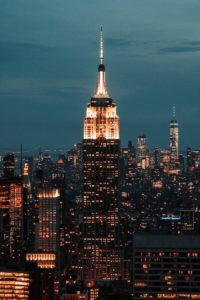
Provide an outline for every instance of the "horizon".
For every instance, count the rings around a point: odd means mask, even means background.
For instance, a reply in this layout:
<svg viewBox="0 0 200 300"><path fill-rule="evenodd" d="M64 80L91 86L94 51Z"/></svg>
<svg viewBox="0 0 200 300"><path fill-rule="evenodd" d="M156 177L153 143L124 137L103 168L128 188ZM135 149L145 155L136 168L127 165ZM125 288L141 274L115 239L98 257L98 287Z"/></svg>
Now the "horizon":
<svg viewBox="0 0 200 300"><path fill-rule="evenodd" d="M181 8L178 0L169 0L167 5L153 1L149 6L147 0L141 2L126 0L126 5L121 6L119 0L114 4L109 1L102 1L101 6L89 1L68 4L61 0L60 5L56 5L53 0L46 2L20 0L20 4L6 2L2 4L0 33L2 44L0 55L1 64L0 77L0 98L2 110L0 137L3 142L4 148L17 148L21 143L28 148L37 146L57 148L69 148L83 138L83 122L87 104L96 87L99 50L99 32L102 24L104 31L105 61L107 76L108 93L114 98L117 104L121 130L121 143L123 147L129 139L135 143L137 136L142 133L146 134L149 148L168 148L169 142L169 123L172 118L173 104L176 103L176 112L180 130L180 140L181 150L189 147L197 149L200 145L197 139L200 122L199 116L200 112L199 99L200 92L198 74L200 67L200 42L198 30L200 23L197 11L200 5L197 1L183 1ZM126 23L121 22L125 17Z"/></svg>

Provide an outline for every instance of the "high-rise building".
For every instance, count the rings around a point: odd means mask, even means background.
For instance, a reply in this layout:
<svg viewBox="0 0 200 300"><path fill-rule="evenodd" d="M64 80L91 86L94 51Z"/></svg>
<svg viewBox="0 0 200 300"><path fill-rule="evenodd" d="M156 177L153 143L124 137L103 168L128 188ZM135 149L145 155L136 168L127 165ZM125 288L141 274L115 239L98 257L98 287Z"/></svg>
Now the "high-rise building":
<svg viewBox="0 0 200 300"><path fill-rule="evenodd" d="M15 167L15 157L13 153L12 154L8 154L4 156L3 161L3 166L4 176L7 178L14 177Z"/></svg>
<svg viewBox="0 0 200 300"><path fill-rule="evenodd" d="M141 234L137 233L134 237L133 270L133 297L135 300L140 299L200 299L200 263L200 251L199 247L200 239L199 235L190 234L186 235L161 234L157 235L149 234Z"/></svg>
<svg viewBox="0 0 200 300"><path fill-rule="evenodd" d="M4 265L8 260L18 262L21 260L22 255L23 233L23 203L24 197L23 192L22 181L20 177L14 177L9 179L5 178L1 178L0 183L0 251L0 260Z"/></svg>
<svg viewBox="0 0 200 300"><path fill-rule="evenodd" d="M40 299L43 300L57 300L59 291L58 284L58 280L60 269L60 247L59 242L60 236L59 218L60 204L60 191L56 188L39 188L38 191L38 219L39 223L36 226L36 239L34 252L30 252L26 254L26 260L31 263L36 265L39 272L40 280L40 287L42 295Z"/></svg>
<svg viewBox="0 0 200 300"><path fill-rule="evenodd" d="M146 169L149 165L149 157L147 149L146 136L144 135L139 135L137 139L137 164L139 168Z"/></svg>
<svg viewBox="0 0 200 300"><path fill-rule="evenodd" d="M74 183L76 185L78 184L79 186L82 181L82 144L75 144L73 148L68 151L67 156L68 168L67 181L70 182Z"/></svg>
<svg viewBox="0 0 200 300"><path fill-rule="evenodd" d="M96 91L88 103L84 123L83 156L83 198L82 213L81 238L80 277L83 279L117 279L120 274L120 260L118 242L118 238L119 220L118 216L119 206L119 166L120 144L119 119L115 102L109 95L106 86L102 31L101 29L100 48L100 63L98 69L98 81Z"/></svg>
<svg viewBox="0 0 200 300"><path fill-rule="evenodd" d="M170 145L171 159L174 161L178 159L179 157L179 125L177 119L176 121L175 112L175 104L173 107L173 118L170 123Z"/></svg>
<svg viewBox="0 0 200 300"><path fill-rule="evenodd" d="M0 299L9 300L19 299L24 300L32 299L34 298L30 298L30 289L31 281L30 274L27 272L18 270L14 270L0 269Z"/></svg>
<svg viewBox="0 0 200 300"><path fill-rule="evenodd" d="M160 167L163 169L164 173L168 173L170 169L170 151L168 150L161 150L160 153Z"/></svg>
<svg viewBox="0 0 200 300"><path fill-rule="evenodd" d="M38 246L38 250L46 252L56 252L59 242L59 190L57 189L40 189L38 194L39 200L39 218L38 233L37 240Z"/></svg>
<svg viewBox="0 0 200 300"><path fill-rule="evenodd" d="M22 254L23 232L23 189L22 182L21 178L17 177L11 181L10 184L10 238L9 242L10 252L10 259L14 261L20 261Z"/></svg>
<svg viewBox="0 0 200 300"><path fill-rule="evenodd" d="M198 150L192 150L191 148L187 148L187 169L189 173L192 173L198 170L199 170L200 166L200 152L199 148Z"/></svg>
<svg viewBox="0 0 200 300"><path fill-rule="evenodd" d="M10 185L8 180L1 177L0 182L0 264L8 262L9 256L9 242L10 222L10 213L9 215L10 209L10 188L9 190Z"/></svg>

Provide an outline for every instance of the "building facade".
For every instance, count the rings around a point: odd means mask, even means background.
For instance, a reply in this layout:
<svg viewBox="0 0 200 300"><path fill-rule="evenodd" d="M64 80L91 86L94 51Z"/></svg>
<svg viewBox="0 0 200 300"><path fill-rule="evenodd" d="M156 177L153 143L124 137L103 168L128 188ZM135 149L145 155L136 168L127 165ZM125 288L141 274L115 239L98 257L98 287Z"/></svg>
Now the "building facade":
<svg viewBox="0 0 200 300"><path fill-rule="evenodd" d="M12 270L14 271L2 270L0 270L0 299L8 300L17 299L25 300L32 299L31 297L30 299L30 290L31 280L29 272L21 271Z"/></svg>
<svg viewBox="0 0 200 300"><path fill-rule="evenodd" d="M173 235L165 234L161 235L141 234L136 234L134 238L133 269L133 295L135 300L140 299L200 299L200 251L199 247L200 243L200 239L199 235Z"/></svg>
<svg viewBox="0 0 200 300"><path fill-rule="evenodd" d="M117 279L120 274L120 262L118 237L119 231L119 219L118 215L119 207L119 163L120 147L119 118L117 114L117 107L114 100L108 94L106 86L102 31L101 30L100 51L100 63L98 69L98 81L96 91L94 95L88 103L84 123L83 156L83 199L81 229L81 246L80 279Z"/></svg>
<svg viewBox="0 0 200 300"><path fill-rule="evenodd" d="M38 234L37 238L38 250L40 251L57 253L57 250L59 242L59 198L60 194L58 189L40 189L38 194L39 202L39 217Z"/></svg>

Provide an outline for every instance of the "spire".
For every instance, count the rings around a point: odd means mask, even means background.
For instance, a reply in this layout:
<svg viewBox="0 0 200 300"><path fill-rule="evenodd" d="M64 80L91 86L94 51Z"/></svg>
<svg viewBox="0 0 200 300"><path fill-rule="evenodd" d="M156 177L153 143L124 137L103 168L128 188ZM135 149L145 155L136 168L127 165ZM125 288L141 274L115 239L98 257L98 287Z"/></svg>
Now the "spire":
<svg viewBox="0 0 200 300"><path fill-rule="evenodd" d="M103 39L103 31L101 26L100 35L100 64L98 68L98 81L96 91L94 97L97 98L108 98L109 96L107 92L106 85L106 78L104 62L104 56Z"/></svg>
<svg viewBox="0 0 200 300"><path fill-rule="evenodd" d="M174 103L173 105L173 119L175 120L176 111L176 107Z"/></svg>
<svg viewBox="0 0 200 300"><path fill-rule="evenodd" d="M104 62L104 56L103 41L103 30L101 25L100 38L100 64L102 64L103 66Z"/></svg>

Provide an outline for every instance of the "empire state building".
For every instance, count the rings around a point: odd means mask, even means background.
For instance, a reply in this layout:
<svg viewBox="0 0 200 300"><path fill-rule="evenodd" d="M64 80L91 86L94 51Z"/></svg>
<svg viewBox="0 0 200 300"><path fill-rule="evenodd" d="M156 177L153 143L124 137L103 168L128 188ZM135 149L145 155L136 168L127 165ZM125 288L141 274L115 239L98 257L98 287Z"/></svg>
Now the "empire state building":
<svg viewBox="0 0 200 300"><path fill-rule="evenodd" d="M80 277L85 280L91 279L96 280L116 280L120 275L120 266L119 243L118 234L119 236L119 159L120 147L119 118L117 114L117 107L114 100L108 95L106 84L106 75L104 61L103 36L101 28L100 43L100 63L98 69L98 80L95 94L92 97L87 106L84 122L83 157L83 174L84 178L81 235L81 250Z"/></svg>

